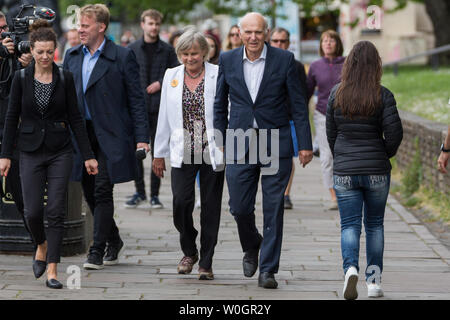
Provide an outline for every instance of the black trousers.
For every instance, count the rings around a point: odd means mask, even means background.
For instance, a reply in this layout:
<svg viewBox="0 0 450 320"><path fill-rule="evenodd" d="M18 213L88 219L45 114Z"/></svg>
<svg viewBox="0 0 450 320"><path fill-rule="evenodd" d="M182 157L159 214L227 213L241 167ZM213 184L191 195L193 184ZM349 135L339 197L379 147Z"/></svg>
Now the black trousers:
<svg viewBox="0 0 450 320"><path fill-rule="evenodd" d="M146 196L144 177L144 173L143 160L137 160L137 175L135 183L136 192L141 195ZM156 134L156 130L158 118L158 113L152 113L148 115L149 121L149 129L151 148L151 158L153 159L154 142ZM161 183L161 179L154 174L153 170L150 170L150 184L151 182L150 191L150 197L158 196Z"/></svg>
<svg viewBox="0 0 450 320"><path fill-rule="evenodd" d="M24 215L32 237L36 245L41 244L47 240L48 244L47 263L59 263L64 230L64 221L66 212L67 192L69 180L72 168L73 154L72 147L69 146L59 151L51 151L43 146L35 152L21 152L19 161L20 165L20 175L23 194L24 208ZM47 189L47 204L44 209L44 193L46 187ZM44 229L44 211L48 222L48 226L47 230Z"/></svg>
<svg viewBox="0 0 450 320"><path fill-rule="evenodd" d="M100 147L91 121L86 121L86 126L91 147L98 162L98 174L95 176L87 174L86 170L83 170L82 187L84 196L94 218L94 240L91 249L103 253L107 243L114 245L120 241L119 231L113 218L114 214L113 185L110 181L107 169L106 157Z"/></svg>
<svg viewBox="0 0 450 320"><path fill-rule="evenodd" d="M11 167L9 171L8 176L6 180L6 189L10 191L16 207L24 222L25 228L31 236L31 232L28 227L27 222L24 215L24 209L22 189L21 185L19 165L19 161L13 157L11 160ZM18 154L16 158L19 158Z"/></svg>
<svg viewBox="0 0 450 320"><path fill-rule="evenodd" d="M195 202L195 179L198 171L200 171L200 183L201 205L200 221L201 231L200 243L201 245L199 266L206 269L211 268L214 251L217 241L219 228L224 178L224 172L214 172L211 165L204 164L183 164L181 168L171 168L171 181L173 197L173 214L174 224L176 228L180 233L180 240L181 248L185 256L193 256L198 253L196 245L196 239L198 232L194 227L192 214Z"/></svg>

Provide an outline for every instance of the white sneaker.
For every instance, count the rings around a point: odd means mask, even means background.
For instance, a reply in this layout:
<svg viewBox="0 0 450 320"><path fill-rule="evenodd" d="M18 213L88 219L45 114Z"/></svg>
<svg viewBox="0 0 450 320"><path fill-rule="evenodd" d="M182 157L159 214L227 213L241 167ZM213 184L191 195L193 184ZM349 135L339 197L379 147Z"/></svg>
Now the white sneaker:
<svg viewBox="0 0 450 320"><path fill-rule="evenodd" d="M383 297L384 295L384 293L379 284L373 283L366 283L368 288L368 297L371 298Z"/></svg>
<svg viewBox="0 0 450 320"><path fill-rule="evenodd" d="M328 208L328 210L338 210L338 204L337 200L332 200L331 199L330 204Z"/></svg>
<svg viewBox="0 0 450 320"><path fill-rule="evenodd" d="M358 278L358 272L356 268L352 266L347 271L345 275L345 280L344 284L343 295L346 300L353 300L357 298L358 296L357 288Z"/></svg>

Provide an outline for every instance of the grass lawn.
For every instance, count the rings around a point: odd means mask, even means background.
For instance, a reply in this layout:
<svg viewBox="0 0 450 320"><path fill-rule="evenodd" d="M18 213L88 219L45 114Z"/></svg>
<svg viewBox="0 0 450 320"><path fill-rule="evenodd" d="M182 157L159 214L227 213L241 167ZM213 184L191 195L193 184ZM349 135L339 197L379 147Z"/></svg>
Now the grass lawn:
<svg viewBox="0 0 450 320"><path fill-rule="evenodd" d="M425 118L446 124L450 124L450 67L442 67L437 71L433 71L429 66L400 66L398 76L394 76L391 68L385 69L382 79L382 85L386 87L393 92L399 109L406 110Z"/></svg>

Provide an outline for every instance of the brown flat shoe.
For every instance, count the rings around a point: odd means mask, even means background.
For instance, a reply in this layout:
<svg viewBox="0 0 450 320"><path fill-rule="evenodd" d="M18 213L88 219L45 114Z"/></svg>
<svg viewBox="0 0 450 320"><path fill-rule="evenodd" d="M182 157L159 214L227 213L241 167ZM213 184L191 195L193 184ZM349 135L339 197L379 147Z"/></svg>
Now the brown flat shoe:
<svg viewBox="0 0 450 320"><path fill-rule="evenodd" d="M198 260L198 255L197 255L189 257L190 256L184 256L180 261L178 265L177 270L179 274L187 274L191 273L193 266Z"/></svg>
<svg viewBox="0 0 450 320"><path fill-rule="evenodd" d="M207 270L207 269L200 267L199 268L199 280L212 280L214 279L214 275L212 269Z"/></svg>

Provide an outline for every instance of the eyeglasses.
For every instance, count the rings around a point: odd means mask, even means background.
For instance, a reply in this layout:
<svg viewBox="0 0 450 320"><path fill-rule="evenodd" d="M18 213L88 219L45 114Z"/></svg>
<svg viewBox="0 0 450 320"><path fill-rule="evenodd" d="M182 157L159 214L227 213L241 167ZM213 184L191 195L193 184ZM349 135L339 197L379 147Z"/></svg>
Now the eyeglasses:
<svg viewBox="0 0 450 320"><path fill-rule="evenodd" d="M239 33L231 33L230 32L229 37L234 37L237 36L235 37L239 36Z"/></svg>
<svg viewBox="0 0 450 320"><path fill-rule="evenodd" d="M281 43L283 44L288 42L288 40L286 39L272 39L271 42L276 43Z"/></svg>
<svg viewBox="0 0 450 320"><path fill-rule="evenodd" d="M0 26L0 30L6 31L8 29L8 25L3 25L5 26Z"/></svg>

